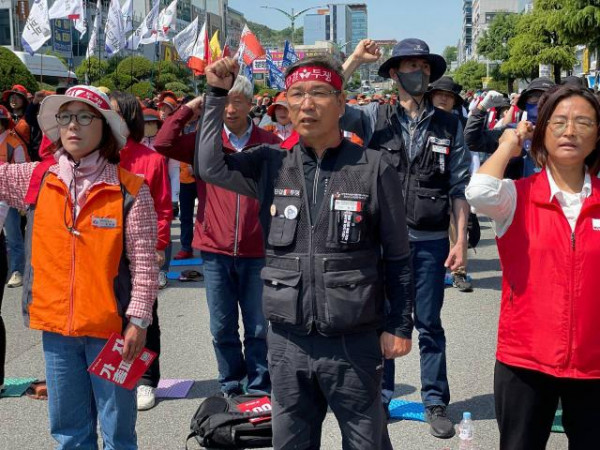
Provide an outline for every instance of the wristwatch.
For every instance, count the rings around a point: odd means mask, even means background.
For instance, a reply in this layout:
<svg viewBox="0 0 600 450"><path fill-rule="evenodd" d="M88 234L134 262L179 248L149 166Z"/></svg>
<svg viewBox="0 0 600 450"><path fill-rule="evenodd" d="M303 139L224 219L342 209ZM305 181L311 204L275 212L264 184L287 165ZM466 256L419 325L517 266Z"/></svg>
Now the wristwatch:
<svg viewBox="0 0 600 450"><path fill-rule="evenodd" d="M129 321L134 325L140 328L145 329L150 325L150 321L145 319L143 319L136 317L130 317Z"/></svg>

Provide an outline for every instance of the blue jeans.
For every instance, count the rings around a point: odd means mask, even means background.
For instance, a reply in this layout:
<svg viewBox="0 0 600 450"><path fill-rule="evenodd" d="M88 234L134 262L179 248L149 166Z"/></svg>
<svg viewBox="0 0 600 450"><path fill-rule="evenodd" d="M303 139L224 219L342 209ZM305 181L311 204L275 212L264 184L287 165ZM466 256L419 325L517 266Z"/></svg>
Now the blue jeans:
<svg viewBox="0 0 600 450"><path fill-rule="evenodd" d="M264 264L264 258L241 258L207 252L201 252L204 263L204 278L210 318L210 326L218 367L218 380L224 393L236 392L242 389L244 379L247 378L247 391L251 393L271 392L271 384L267 364L267 346L266 342L267 324L262 311L262 292L263 282L260 277L260 272ZM244 328L244 353L238 330L239 326L239 309L241 311Z"/></svg>
<svg viewBox="0 0 600 450"><path fill-rule="evenodd" d="M179 202L180 206L180 234L181 249L185 251L192 252L192 245L194 226L194 212L195 200L197 196L197 190L196 183L181 183L180 188Z"/></svg>
<svg viewBox="0 0 600 450"><path fill-rule="evenodd" d="M86 371L106 343L107 340L87 337L70 337L43 331L42 341L46 368L50 430L53 437L58 443L57 450L65 450L73 448L90 449L97 449L97 418L100 422L104 450L124 450L137 449L137 438L135 430L137 411L135 390L127 390Z"/></svg>
<svg viewBox="0 0 600 450"><path fill-rule="evenodd" d="M9 259L9 275L16 271L20 272L22 275L24 272L24 261L25 257L24 252L24 241L21 229L21 216L18 210L13 208L10 208L4 224L5 234Z"/></svg>
<svg viewBox="0 0 600 450"><path fill-rule="evenodd" d="M434 405L448 405L450 400L450 392L447 378L446 359L446 340L441 321L441 311L443 303L445 285L444 280L446 271L444 264L449 252L449 239L444 239L437 240L410 242L410 248L415 280L415 300L414 311L415 327L419 334L419 341L421 376L421 395L423 403L426 407Z"/></svg>

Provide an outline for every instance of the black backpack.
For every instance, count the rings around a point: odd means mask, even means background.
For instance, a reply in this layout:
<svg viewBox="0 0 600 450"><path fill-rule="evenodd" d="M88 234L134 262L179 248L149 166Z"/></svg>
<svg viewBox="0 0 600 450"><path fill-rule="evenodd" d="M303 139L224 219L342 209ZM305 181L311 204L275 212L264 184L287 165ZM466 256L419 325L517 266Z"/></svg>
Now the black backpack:
<svg viewBox="0 0 600 450"><path fill-rule="evenodd" d="M271 411L253 412L241 412L237 409L237 405L264 397L264 394L248 394L230 398L225 398L219 395L209 397L202 402L192 419L190 427L191 431L186 440L186 450L188 441L194 436L202 447L214 449L236 449L267 448L272 447L272 434ZM252 424L248 419L267 417L269 419Z"/></svg>

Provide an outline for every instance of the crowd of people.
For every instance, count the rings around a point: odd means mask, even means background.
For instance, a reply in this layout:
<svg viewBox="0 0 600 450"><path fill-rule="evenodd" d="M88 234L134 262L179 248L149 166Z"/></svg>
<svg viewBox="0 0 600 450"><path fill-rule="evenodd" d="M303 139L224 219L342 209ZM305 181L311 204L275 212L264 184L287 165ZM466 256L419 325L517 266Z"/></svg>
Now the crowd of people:
<svg viewBox="0 0 600 450"><path fill-rule="evenodd" d="M411 352L413 329L418 331L422 400L432 436L446 439L456 433L446 411L451 399L441 314L447 277L462 292L474 291L467 269L468 250L479 242L478 212L492 218L503 270L502 293L494 390L501 449L544 449L559 399L570 449L593 448L600 370L596 326L599 316L592 285L594 265L600 262L600 146L600 103L577 77L567 77L558 85L548 78L535 78L520 94L491 91L465 92L447 73L446 61L419 39L404 39L380 67L379 76L394 81L394 94L345 94L344 83L360 65L379 61L382 52L374 41L362 40L343 65L327 56L305 58L286 68L286 89L275 96L255 96L252 82L238 74L238 62L227 57L206 67L206 91L199 97L180 98L166 90L153 99L140 99L129 93L81 85L53 93L42 91L32 95L20 84L3 93L0 122L0 273L9 289L22 286L25 325L42 332L51 434L60 448L96 448L98 420L105 449L137 449L136 410L152 409L160 376L161 336L157 300L172 259L189 259L200 251L221 396L232 397L247 393L270 394L273 408L273 444L276 449L319 448L322 422L329 407L339 422L344 449L392 449L387 429L388 406L394 394L395 359ZM158 355L133 392L90 374L87 369L113 332L124 336L123 359L128 364L146 347ZM173 256L170 229L175 216L180 216L181 249ZM0 315L0 390L4 381L6 335ZM241 315L244 335L237 331Z"/></svg>

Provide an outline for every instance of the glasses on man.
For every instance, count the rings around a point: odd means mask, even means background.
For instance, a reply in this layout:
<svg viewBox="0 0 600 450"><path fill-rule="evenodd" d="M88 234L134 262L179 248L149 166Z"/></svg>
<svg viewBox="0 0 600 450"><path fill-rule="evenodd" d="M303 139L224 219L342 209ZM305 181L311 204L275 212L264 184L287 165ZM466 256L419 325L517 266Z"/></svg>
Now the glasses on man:
<svg viewBox="0 0 600 450"><path fill-rule="evenodd" d="M560 137L566 130L569 124L572 123L576 134L581 135L587 135L593 132L597 126L597 122L589 118L583 117L578 117L571 120L563 117L556 117L558 118L553 118L548 121L548 126L555 137Z"/></svg>
<svg viewBox="0 0 600 450"><path fill-rule="evenodd" d="M318 88L309 91L305 91L297 89L293 89L288 91L286 95L288 103L290 107L298 107L307 97L312 99L314 102L319 103L324 101L331 95L335 95L340 93L342 91L336 90L330 90Z"/></svg>
<svg viewBox="0 0 600 450"><path fill-rule="evenodd" d="M61 126L68 126L75 117L76 123L82 126L87 126L91 124L94 119L99 119L100 117L88 112L82 112L74 114L66 112L62 112L55 115L57 123Z"/></svg>

